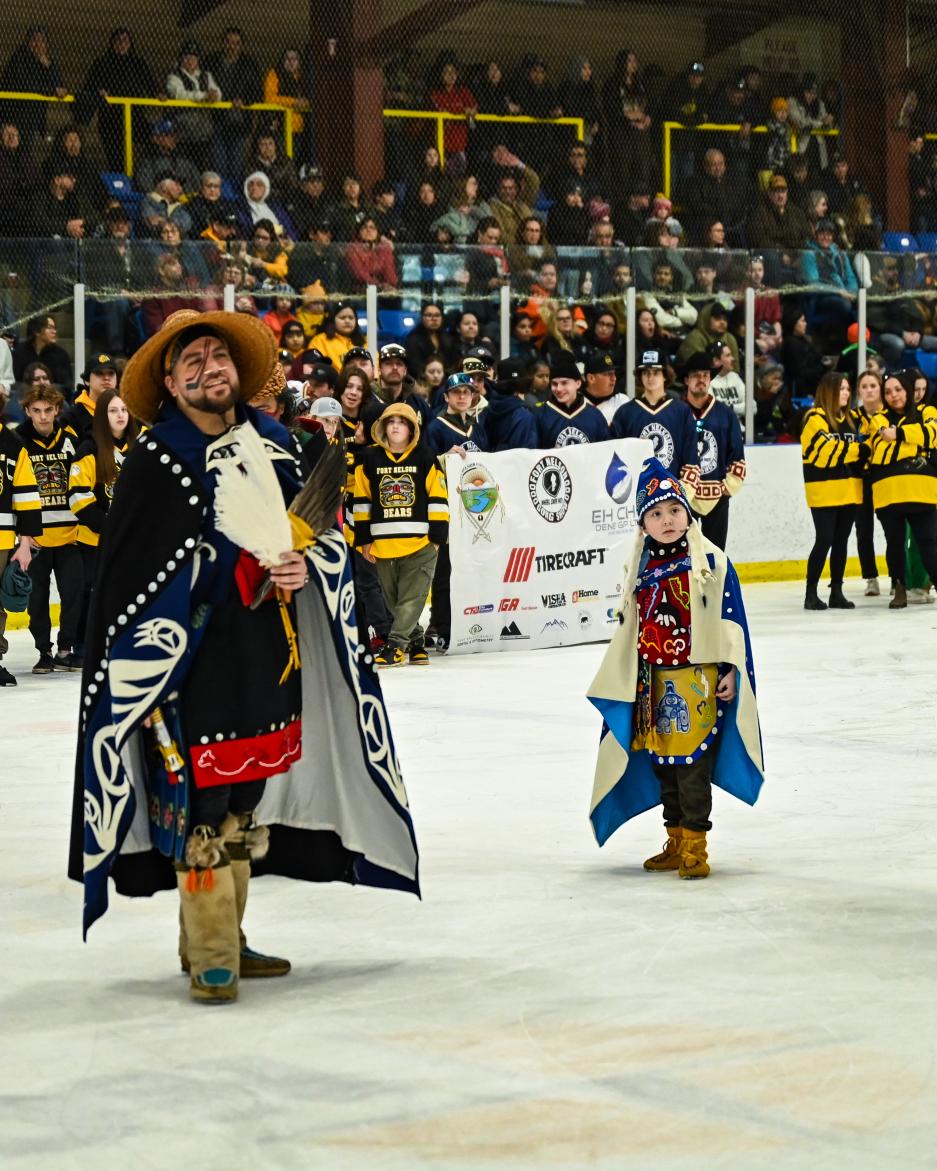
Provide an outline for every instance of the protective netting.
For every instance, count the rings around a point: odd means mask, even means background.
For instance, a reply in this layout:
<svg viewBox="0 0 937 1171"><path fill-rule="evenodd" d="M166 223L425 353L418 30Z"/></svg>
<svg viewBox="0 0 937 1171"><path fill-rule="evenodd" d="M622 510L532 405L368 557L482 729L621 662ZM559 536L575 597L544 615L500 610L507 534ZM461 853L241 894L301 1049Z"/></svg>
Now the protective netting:
<svg viewBox="0 0 937 1171"><path fill-rule="evenodd" d="M545 355L569 345L584 359L601 309L611 305L623 355L628 286L637 290L636 326L646 310L677 374L681 345L713 303L722 303L740 348L756 346L759 371L781 359L790 328L804 314L817 359L831 364L852 344L859 288L868 290L870 339L889 365L918 361L928 369L936 350L937 94L930 80L937 6L888 0L845 12L830 4L697 9L568 0L516 3L392 0L325 6L288 0L272 14L254 5L193 0L132 12L103 2L52 12L30 0L9 5L0 38L0 320L20 338L30 318L55 313L61 340L72 349L72 286L85 285L84 344L127 354L179 303L208 307L232 301L244 312L297 312L310 329L343 298L353 299L365 327L365 287L377 286L379 340L406 338L428 298L439 301L459 345L462 316L471 312L495 356L511 349ZM535 340L501 337L504 286L515 318L532 316ZM739 303L754 283L761 313L746 339Z"/></svg>

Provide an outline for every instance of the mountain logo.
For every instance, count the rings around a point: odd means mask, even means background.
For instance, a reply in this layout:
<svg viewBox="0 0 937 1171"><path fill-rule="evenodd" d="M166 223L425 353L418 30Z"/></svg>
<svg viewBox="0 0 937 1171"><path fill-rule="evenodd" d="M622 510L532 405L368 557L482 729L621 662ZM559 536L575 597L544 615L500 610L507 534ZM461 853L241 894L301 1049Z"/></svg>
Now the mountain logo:
<svg viewBox="0 0 937 1171"><path fill-rule="evenodd" d="M540 633L543 634L549 631L564 632L568 630L568 624L561 619L556 618L546 623L542 628Z"/></svg>
<svg viewBox="0 0 937 1171"><path fill-rule="evenodd" d="M522 633L514 620L503 627L500 636L501 640L526 640L530 637Z"/></svg>

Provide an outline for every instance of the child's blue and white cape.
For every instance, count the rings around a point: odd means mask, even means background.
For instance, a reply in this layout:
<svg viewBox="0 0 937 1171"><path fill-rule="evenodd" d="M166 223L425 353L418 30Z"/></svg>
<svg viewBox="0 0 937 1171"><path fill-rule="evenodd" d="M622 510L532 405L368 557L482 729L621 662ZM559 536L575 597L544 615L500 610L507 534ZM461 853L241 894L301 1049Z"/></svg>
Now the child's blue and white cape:
<svg viewBox="0 0 937 1171"><path fill-rule="evenodd" d="M723 551L704 538L697 523L691 524L687 533L693 569L690 574L691 620L691 663L733 664L737 670L737 698L725 709L713 777L714 783L746 803L755 804L763 781L763 756L757 708L755 676L747 621L737 574ZM644 541L643 530L638 530L639 547L628 572L622 596L622 621L607 650L599 670L587 695L602 715L603 721L590 812L593 829L600 847L625 821L661 803L660 786L647 750L631 751L638 670L638 617L634 586L648 556L640 551Z"/></svg>

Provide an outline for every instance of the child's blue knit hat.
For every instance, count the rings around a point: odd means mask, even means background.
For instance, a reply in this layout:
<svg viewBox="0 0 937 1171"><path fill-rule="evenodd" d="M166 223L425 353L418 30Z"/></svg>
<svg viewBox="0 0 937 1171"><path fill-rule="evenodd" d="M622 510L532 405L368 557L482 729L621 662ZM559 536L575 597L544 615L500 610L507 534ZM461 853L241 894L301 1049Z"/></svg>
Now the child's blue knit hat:
<svg viewBox="0 0 937 1171"><path fill-rule="evenodd" d="M686 508L691 522L693 518L689 503L677 477L666 470L659 460L652 458L645 462L639 475L636 499L637 513L639 524L647 511L662 504L668 500L676 500Z"/></svg>

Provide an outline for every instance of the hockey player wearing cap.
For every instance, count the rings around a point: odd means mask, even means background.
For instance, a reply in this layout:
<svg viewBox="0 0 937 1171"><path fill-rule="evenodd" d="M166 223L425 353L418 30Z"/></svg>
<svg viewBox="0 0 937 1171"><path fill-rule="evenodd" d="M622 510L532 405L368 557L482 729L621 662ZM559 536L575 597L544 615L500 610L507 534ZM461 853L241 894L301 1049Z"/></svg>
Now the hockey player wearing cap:
<svg viewBox="0 0 937 1171"><path fill-rule="evenodd" d="M743 487L746 471L743 438L739 421L730 407L715 398L710 388L712 372L710 357L703 351L691 357L685 369L687 403L696 421L700 476L693 501L693 510L699 518L704 535L722 550L726 548L729 514L729 499Z"/></svg>
<svg viewBox="0 0 937 1171"><path fill-rule="evenodd" d="M472 415L471 410L476 391L471 375L465 373L450 375L444 385L443 394L445 405L443 412L431 420L426 432L426 441L435 454L440 457L451 452L463 455L467 452L490 450L482 421Z"/></svg>
<svg viewBox="0 0 937 1171"><path fill-rule="evenodd" d="M589 817L600 846L628 819L662 802L667 839L662 852L643 863L648 871L678 871L682 879L704 878L710 873L706 836L711 827L712 783L751 805L756 801L763 779L762 749L755 692L755 676L743 601L736 572L724 553L702 535L680 483L656 459L650 459L639 474L636 502L639 523L632 558L626 566L618 626L587 696L604 717Z"/></svg>
<svg viewBox="0 0 937 1171"><path fill-rule="evenodd" d="M488 451L489 447L483 422L470 413L476 392L472 377L466 373L450 375L444 386L445 409L432 420L427 431L427 443L444 465L443 458L446 454L458 454L465 460L470 453ZM448 649L451 627L450 588L451 566L447 542L439 546L432 586L432 604L429 635L435 632L436 643L443 649Z"/></svg>
<svg viewBox="0 0 937 1171"><path fill-rule="evenodd" d="M616 390L617 374L613 357L608 351L596 351L589 355L585 364L586 381L584 391L586 399L601 412L607 424L611 425L617 411L629 401L626 395Z"/></svg>
<svg viewBox="0 0 937 1171"><path fill-rule="evenodd" d="M664 358L659 350L644 350L640 355L636 373L638 384L636 397L620 408L614 416L610 430L614 438L649 438L654 445L655 457L687 487L691 499L699 478L698 454L695 421L685 402L666 396L664 381Z"/></svg>
<svg viewBox="0 0 937 1171"><path fill-rule="evenodd" d="M538 446L542 448L555 448L603 441L610 438L608 425L602 413L586 399L582 392L582 375L571 355L562 353L554 360L551 372L551 395L545 404L537 410Z"/></svg>
<svg viewBox="0 0 937 1171"><path fill-rule="evenodd" d="M379 350L379 367L377 383L371 386L375 396L385 405L404 403L416 412L420 419L420 428L425 428L431 420L432 414L429 404L417 391L415 380L407 373L407 353L405 348L397 343L388 343Z"/></svg>
<svg viewBox="0 0 937 1171"><path fill-rule="evenodd" d="M104 391L115 389L119 383L119 374L113 357L105 353L98 353L91 358L82 376L85 385L72 404L61 413L59 420L60 426L72 428L80 440L84 440L90 434L97 400Z"/></svg>

